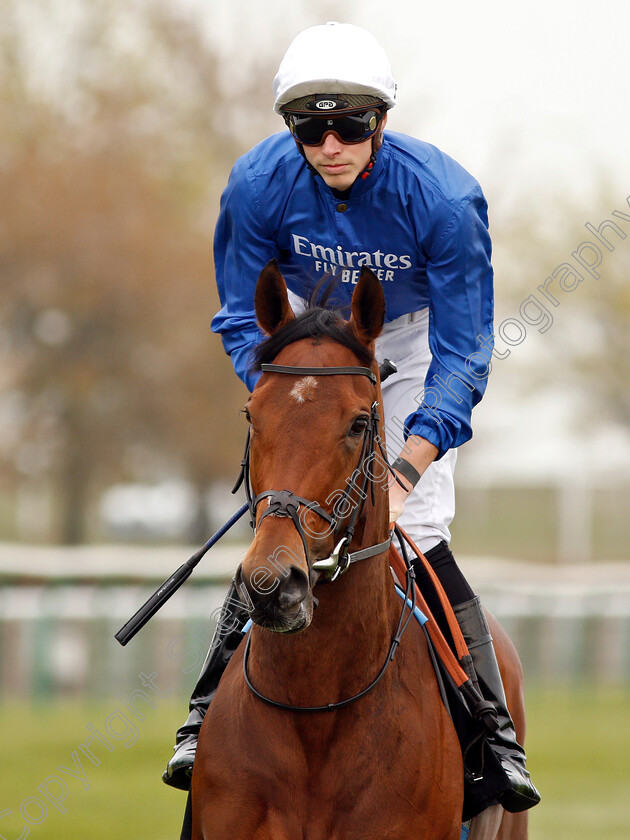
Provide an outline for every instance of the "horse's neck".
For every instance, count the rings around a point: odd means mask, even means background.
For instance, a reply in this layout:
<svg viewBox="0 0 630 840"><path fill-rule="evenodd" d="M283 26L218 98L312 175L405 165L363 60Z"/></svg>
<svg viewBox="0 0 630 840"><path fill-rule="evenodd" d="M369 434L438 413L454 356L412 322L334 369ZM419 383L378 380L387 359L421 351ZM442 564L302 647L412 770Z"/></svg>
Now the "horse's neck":
<svg viewBox="0 0 630 840"><path fill-rule="evenodd" d="M355 661L358 653L368 661L375 661L371 658L386 652L395 629L393 623L396 617L393 607L397 607L389 565L386 555L360 561L335 582L317 587L315 592L320 602L321 617L316 613L314 619L320 632L331 636L329 642L337 651L337 657Z"/></svg>

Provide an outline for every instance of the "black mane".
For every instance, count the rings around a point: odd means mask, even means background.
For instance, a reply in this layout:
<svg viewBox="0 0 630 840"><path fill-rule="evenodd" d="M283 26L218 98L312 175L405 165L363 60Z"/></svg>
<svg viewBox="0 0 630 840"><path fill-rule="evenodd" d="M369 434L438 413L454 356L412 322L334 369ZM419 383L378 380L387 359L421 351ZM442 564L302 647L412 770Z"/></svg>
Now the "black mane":
<svg viewBox="0 0 630 840"><path fill-rule="evenodd" d="M313 294L305 311L258 345L254 353L252 370L261 370L261 364L273 362L282 349L291 344L302 339L312 337L328 337L351 350L364 365L368 366L373 362L374 358L370 350L356 338L348 328L340 309L327 308L313 302Z"/></svg>

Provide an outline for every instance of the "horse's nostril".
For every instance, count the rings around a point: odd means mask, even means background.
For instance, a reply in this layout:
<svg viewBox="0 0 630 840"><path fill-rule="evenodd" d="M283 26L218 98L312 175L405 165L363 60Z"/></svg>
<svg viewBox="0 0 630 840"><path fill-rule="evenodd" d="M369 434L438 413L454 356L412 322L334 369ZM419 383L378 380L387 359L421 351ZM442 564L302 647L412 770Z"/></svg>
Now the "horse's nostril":
<svg viewBox="0 0 630 840"><path fill-rule="evenodd" d="M305 598L308 592L308 580L305 574L297 568L292 568L290 574L281 585L277 598L278 607L282 610L288 611L299 605Z"/></svg>

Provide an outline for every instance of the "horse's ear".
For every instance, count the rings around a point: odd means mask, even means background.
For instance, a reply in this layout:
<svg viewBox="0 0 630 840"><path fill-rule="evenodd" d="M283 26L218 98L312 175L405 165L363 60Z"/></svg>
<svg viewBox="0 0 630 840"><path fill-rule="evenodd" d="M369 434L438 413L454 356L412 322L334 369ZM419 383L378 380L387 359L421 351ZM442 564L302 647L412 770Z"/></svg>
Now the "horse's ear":
<svg viewBox="0 0 630 840"><path fill-rule="evenodd" d="M368 267L363 267L352 298L350 326L362 342L367 344L375 340L383 328L385 313L385 298L381 283L373 272Z"/></svg>
<svg viewBox="0 0 630 840"><path fill-rule="evenodd" d="M277 260L273 259L264 267L259 276L256 286L254 300L258 323L264 332L270 335L293 320L295 316L288 299L287 286L278 266Z"/></svg>

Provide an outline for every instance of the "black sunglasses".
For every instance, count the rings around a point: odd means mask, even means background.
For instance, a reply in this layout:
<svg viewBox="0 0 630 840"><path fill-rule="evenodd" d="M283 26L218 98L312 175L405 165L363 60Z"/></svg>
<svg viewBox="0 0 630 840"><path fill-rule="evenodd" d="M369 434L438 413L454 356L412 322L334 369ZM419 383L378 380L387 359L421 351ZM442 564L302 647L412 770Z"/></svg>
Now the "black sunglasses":
<svg viewBox="0 0 630 840"><path fill-rule="evenodd" d="M326 135L330 132L335 133L342 142L350 144L360 143L370 138L377 130L384 112L375 109L371 109L360 113L332 116L313 116L293 114L285 114L284 119L296 140L304 145L315 146L322 144Z"/></svg>

